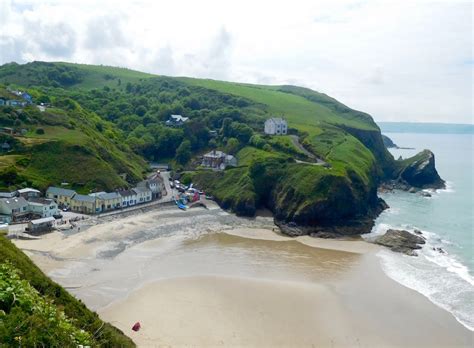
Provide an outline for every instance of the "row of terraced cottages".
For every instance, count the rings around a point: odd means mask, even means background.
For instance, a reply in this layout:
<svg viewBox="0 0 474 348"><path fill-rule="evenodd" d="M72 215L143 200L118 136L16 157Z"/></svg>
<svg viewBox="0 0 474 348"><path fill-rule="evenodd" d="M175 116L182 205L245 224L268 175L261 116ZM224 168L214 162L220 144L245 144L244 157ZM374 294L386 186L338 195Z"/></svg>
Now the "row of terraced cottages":
<svg viewBox="0 0 474 348"><path fill-rule="evenodd" d="M97 192L86 195L76 193L76 191L58 187L49 187L46 193L47 197L56 201L60 207L69 209L75 212L89 214L95 214L136 205L152 201L152 200L161 198L164 187L164 183L161 176L156 176L155 178L143 181L137 184L135 188L124 190L120 190L113 192Z"/></svg>

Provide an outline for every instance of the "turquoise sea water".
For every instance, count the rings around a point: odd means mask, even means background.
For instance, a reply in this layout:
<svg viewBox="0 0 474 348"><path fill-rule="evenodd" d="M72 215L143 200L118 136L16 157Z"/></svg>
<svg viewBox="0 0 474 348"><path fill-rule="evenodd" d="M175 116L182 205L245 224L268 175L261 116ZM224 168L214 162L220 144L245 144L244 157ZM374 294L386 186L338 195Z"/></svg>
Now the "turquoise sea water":
<svg viewBox="0 0 474 348"><path fill-rule="evenodd" d="M371 239L380 234L385 233L388 228L401 228L413 231L415 228L421 230L428 241L417 257L410 257L385 250L379 253L382 265L387 274L395 280L425 295L433 302L451 312L460 323L474 331L474 197L473 144L474 138L472 134L428 134L386 133L398 146L416 148L412 150L395 149L390 152L396 157L409 157L424 149L429 149L434 152L439 175L447 182L447 189L434 192L431 198L422 197L421 195L404 192L387 193L380 196L391 206L377 220L374 229L366 238ZM447 253L441 253L433 248L441 248Z"/></svg>

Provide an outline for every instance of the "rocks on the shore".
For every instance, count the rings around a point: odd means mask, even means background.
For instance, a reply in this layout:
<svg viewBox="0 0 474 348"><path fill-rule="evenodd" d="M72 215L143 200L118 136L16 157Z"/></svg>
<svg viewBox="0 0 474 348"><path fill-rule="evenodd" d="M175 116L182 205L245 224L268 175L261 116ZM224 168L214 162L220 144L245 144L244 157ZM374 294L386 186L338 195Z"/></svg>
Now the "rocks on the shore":
<svg viewBox="0 0 474 348"><path fill-rule="evenodd" d="M412 160L399 172L398 180L404 182L413 187L420 188L431 188L436 189L445 188L445 182L440 177L435 167L435 155L429 150L425 150L408 160Z"/></svg>
<svg viewBox="0 0 474 348"><path fill-rule="evenodd" d="M382 236L380 236L375 239L374 243L385 246L389 248L395 252L400 252L412 256L417 256L415 250L420 249L425 242L424 238L418 235L413 234L405 230L398 230L390 229Z"/></svg>
<svg viewBox="0 0 474 348"><path fill-rule="evenodd" d="M275 224L279 227L282 233L291 237L296 237L306 235L308 234L304 227L298 226L296 223L292 222L286 223L276 220L275 219Z"/></svg>

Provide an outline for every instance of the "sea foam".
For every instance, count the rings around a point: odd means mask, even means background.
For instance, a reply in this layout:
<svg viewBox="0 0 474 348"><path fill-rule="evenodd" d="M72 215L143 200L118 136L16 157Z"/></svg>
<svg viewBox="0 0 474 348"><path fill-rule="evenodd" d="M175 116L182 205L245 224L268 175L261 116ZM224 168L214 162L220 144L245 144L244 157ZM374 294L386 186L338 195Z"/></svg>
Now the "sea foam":
<svg viewBox="0 0 474 348"><path fill-rule="evenodd" d="M417 251L419 257L414 257L392 252L386 248L376 254L381 260L382 268L388 276L401 284L422 294L440 307L448 311L462 324L470 330L474 332L474 278L469 272L468 268L454 255L449 254L445 248L448 244L435 233L428 231L421 231L427 242L421 250ZM408 225L400 226L394 226L384 223L379 223L374 227L373 232L363 237L372 242L377 236L382 235L389 229L406 229L412 232L417 228Z"/></svg>

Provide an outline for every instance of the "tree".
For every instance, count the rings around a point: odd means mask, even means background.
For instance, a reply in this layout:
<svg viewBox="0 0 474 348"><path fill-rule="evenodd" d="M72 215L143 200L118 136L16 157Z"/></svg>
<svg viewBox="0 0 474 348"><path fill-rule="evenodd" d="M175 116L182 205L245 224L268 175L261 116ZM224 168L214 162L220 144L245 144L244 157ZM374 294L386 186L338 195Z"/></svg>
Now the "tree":
<svg viewBox="0 0 474 348"><path fill-rule="evenodd" d="M180 164L184 164L188 162L191 157L191 144L188 140L184 140L177 149L176 152L176 159Z"/></svg>
<svg viewBox="0 0 474 348"><path fill-rule="evenodd" d="M144 107L146 106L141 105L137 107L135 113L139 116L141 117L144 116L147 111L148 110Z"/></svg>
<svg viewBox="0 0 474 348"><path fill-rule="evenodd" d="M232 122L230 126L230 135L238 139L241 143L246 144L247 144L249 140L253 134L253 130L247 125L243 123L237 122Z"/></svg>
<svg viewBox="0 0 474 348"><path fill-rule="evenodd" d="M222 122L222 126L221 131L223 136L225 137L229 136L231 132L231 128L232 120L231 118L224 118Z"/></svg>
<svg viewBox="0 0 474 348"><path fill-rule="evenodd" d="M234 138L229 138L227 141L226 151L230 154L235 154L238 150L240 146L238 139Z"/></svg>

